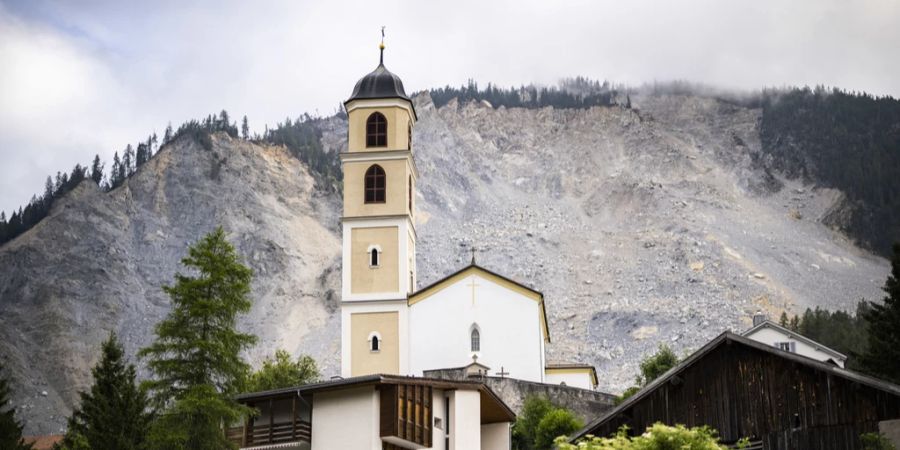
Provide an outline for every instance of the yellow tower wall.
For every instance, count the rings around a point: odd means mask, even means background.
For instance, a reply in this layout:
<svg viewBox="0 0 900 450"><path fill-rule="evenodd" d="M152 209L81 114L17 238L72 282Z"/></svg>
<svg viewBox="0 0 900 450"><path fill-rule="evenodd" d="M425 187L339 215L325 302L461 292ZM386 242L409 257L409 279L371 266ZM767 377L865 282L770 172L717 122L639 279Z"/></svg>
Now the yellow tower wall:
<svg viewBox="0 0 900 450"><path fill-rule="evenodd" d="M407 107L388 105L384 106L363 106L350 109L348 115L349 128L348 143L348 151L353 152L379 151L390 150L409 150L409 129L411 121L411 115ZM373 112L381 112L387 120L387 147L366 147L366 121Z"/></svg>
<svg viewBox="0 0 900 450"><path fill-rule="evenodd" d="M399 318L397 312L374 312L370 313L354 313L350 315L351 327L351 376L356 376L379 373L394 374L399 374L399 355L400 351L399 334ZM368 339L371 332L378 332L381 336L380 350L376 352L371 351Z"/></svg>
<svg viewBox="0 0 900 450"><path fill-rule="evenodd" d="M411 168L406 158L400 159L373 161L344 161L344 217L351 217L400 215L411 214L409 210L409 179L411 175ZM380 166L385 170L386 182L385 203L365 203L365 173L374 163ZM413 180L413 190L416 184Z"/></svg>
<svg viewBox="0 0 900 450"><path fill-rule="evenodd" d="M388 292L395 292L399 290L399 244L398 239L399 231L397 227L376 227L372 228L354 228L351 232L351 294L364 294ZM370 262L368 250L370 245L377 245L381 247L380 263L379 267L370 267Z"/></svg>

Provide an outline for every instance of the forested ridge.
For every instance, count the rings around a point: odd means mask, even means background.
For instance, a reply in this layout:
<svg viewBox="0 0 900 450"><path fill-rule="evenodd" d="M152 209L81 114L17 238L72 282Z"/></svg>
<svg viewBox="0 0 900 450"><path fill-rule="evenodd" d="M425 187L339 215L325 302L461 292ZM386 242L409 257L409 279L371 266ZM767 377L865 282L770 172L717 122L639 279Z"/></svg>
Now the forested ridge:
<svg viewBox="0 0 900 450"><path fill-rule="evenodd" d="M762 110L759 127L763 151L771 157L768 163L787 176L845 192L847 201L824 221L841 229L860 244L884 256L889 254L891 244L900 239L900 100L820 87L770 89L747 95L738 95L684 82L656 83L633 89L581 77L561 81L558 86L540 87L533 85L505 88L490 84L483 88L473 81L457 88L448 86L428 91L436 107L442 107L455 98L460 102L485 101L495 108L541 108L574 109L617 106L632 108L631 94L712 96L722 101ZM47 178L44 194L33 196L29 203L8 215L0 211L0 245L29 229L47 215L53 202L86 178L90 178L106 191L115 189L155 155L161 147L182 136L190 135L206 148L210 146L209 133L221 131L235 137L287 147L292 154L307 165L316 178L338 186L342 177L338 154L323 150L320 119L305 114L295 119L288 118L262 134L250 135L246 115L240 127L223 111L204 119L188 121L175 130L169 125L160 141L154 133L134 146L130 145L115 155L109 169L97 156L90 165L77 165L69 172L61 172Z"/></svg>
<svg viewBox="0 0 900 450"><path fill-rule="evenodd" d="M760 126L760 133L763 151L771 155L775 168L792 177L799 177L819 185L839 189L847 195L849 213L826 219L830 224L841 228L861 244L884 256L889 256L892 243L900 241L900 101L891 97L876 97L866 94L818 87L768 91L761 93L760 104L763 110Z"/></svg>
<svg viewBox="0 0 900 450"><path fill-rule="evenodd" d="M174 130L169 123L160 142L155 132L136 145L128 144L121 153L115 152L109 170L97 154L89 166L78 164L69 172L59 172L54 176L47 177L43 194L33 195L28 204L14 211L7 217L4 211L0 211L0 246L30 229L47 216L55 202L86 179L92 179L104 193L116 189L156 155L164 146L183 137L194 139L206 150L212 150L211 133L223 132L232 137L260 143L285 146L293 156L306 163L313 176L330 184L334 184L341 179L339 155L324 151L321 142L321 132L317 124L320 119L305 114L292 121L289 117L269 130L267 126L263 134L250 134L248 119L244 116L239 130L237 122L232 122L228 112L224 110L217 114L212 114L201 120L189 120Z"/></svg>

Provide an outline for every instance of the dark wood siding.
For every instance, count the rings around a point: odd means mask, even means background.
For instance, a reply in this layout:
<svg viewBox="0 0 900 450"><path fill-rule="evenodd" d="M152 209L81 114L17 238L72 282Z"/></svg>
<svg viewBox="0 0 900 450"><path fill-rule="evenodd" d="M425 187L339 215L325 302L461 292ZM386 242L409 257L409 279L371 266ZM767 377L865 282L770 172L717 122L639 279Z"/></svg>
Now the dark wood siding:
<svg viewBox="0 0 900 450"><path fill-rule="evenodd" d="M394 437L427 447L432 447L432 426L433 422L432 399L432 386L395 384L380 386L380 437Z"/></svg>
<svg viewBox="0 0 900 450"><path fill-rule="evenodd" d="M819 368L736 342L726 340L692 365L610 419L591 430L591 434L605 436L613 433L621 426L627 424L633 432L639 432L656 422L694 426L708 425L717 430L726 444L744 437L762 441L764 449L860 449L859 434L877 430L878 421L900 418L900 397L890 392L851 380Z"/></svg>

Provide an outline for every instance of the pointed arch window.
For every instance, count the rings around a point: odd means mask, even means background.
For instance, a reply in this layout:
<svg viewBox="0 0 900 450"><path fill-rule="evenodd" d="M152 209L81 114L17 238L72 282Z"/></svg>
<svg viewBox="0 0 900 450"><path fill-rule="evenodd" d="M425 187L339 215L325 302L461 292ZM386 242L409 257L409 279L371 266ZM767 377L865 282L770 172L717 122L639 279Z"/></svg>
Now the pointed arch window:
<svg viewBox="0 0 900 450"><path fill-rule="evenodd" d="M374 112L367 118L366 127L366 147L387 147L387 121L384 115L378 112Z"/></svg>
<svg viewBox="0 0 900 450"><path fill-rule="evenodd" d="M376 164L368 168L365 174L365 179L364 183L365 187L365 203L384 203L386 196L386 176L383 168Z"/></svg>
<svg viewBox="0 0 900 450"><path fill-rule="evenodd" d="M471 331L470 339L471 343L471 352L480 352L480 333L477 327L473 327Z"/></svg>

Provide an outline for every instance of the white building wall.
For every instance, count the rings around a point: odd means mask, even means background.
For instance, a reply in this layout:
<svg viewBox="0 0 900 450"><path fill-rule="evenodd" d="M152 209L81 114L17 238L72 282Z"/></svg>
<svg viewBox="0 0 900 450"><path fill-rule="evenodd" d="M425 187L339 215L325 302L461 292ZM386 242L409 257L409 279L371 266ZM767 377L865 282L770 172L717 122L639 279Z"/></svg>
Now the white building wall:
<svg viewBox="0 0 900 450"><path fill-rule="evenodd" d="M838 358L829 353L827 353L802 341L785 334L779 330L766 327L760 327L754 333L744 336L767 345L773 346L778 342L791 342L795 343L795 349L797 354L821 361L825 362L831 359L838 363L840 367L844 367L844 360Z"/></svg>
<svg viewBox="0 0 900 450"><path fill-rule="evenodd" d="M482 443L481 450L509 450L511 447L510 425L507 421L503 423L487 424L481 426L481 437Z"/></svg>
<svg viewBox="0 0 900 450"><path fill-rule="evenodd" d="M582 389L593 390L593 381L591 375L588 373L556 373L552 371L545 373L545 383L550 384L560 384L565 383L566 386L582 388Z"/></svg>
<svg viewBox="0 0 900 450"><path fill-rule="evenodd" d="M449 450L468 450L481 449L481 440L480 393L476 391L468 391L458 390L450 393L449 397L450 403L450 446Z"/></svg>
<svg viewBox="0 0 900 450"><path fill-rule="evenodd" d="M492 375L503 369L509 377L538 382L542 382L544 372L543 337L540 320L540 304L532 299L473 274L412 305L409 314L410 351L409 366L412 375L422 375L423 370L457 367L465 366L473 361L470 349L470 332L472 324L477 324L480 331L481 341L478 362L490 367ZM472 302L472 280L476 282L474 303Z"/></svg>
<svg viewBox="0 0 900 450"><path fill-rule="evenodd" d="M447 450L445 444L445 439L448 435L447 427L448 423L446 415L445 397L446 393L442 390L434 389L433 392L432 407L433 417L436 419L440 419L441 425L441 430L434 426L432 428L433 435L432 438L432 450Z"/></svg>
<svg viewBox="0 0 900 450"><path fill-rule="evenodd" d="M380 397L372 386L319 393L313 396L312 430L312 450L352 449L357 450L382 450L382 443L380 438L379 419Z"/></svg>

